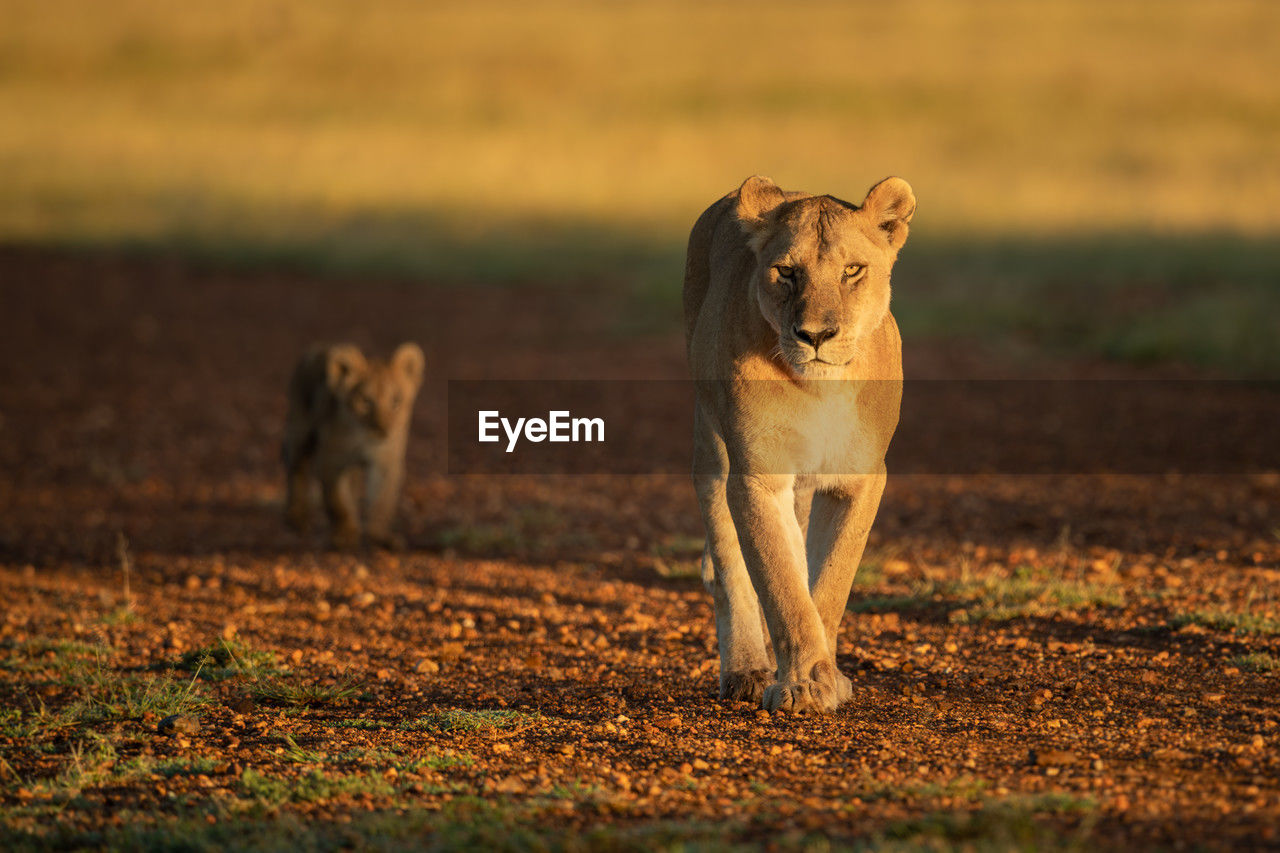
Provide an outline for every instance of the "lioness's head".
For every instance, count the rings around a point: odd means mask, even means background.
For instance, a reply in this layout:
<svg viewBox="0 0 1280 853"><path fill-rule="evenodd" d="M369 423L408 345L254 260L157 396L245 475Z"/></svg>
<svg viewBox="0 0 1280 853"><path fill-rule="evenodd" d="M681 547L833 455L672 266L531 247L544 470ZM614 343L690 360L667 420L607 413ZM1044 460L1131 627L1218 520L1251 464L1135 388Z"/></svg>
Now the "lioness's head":
<svg viewBox="0 0 1280 853"><path fill-rule="evenodd" d="M409 412L423 377L424 356L420 347L413 343L405 343L399 346L389 361L367 360L356 346L348 345L333 346L328 353L326 367L327 384L343 410L342 414L376 435L385 437Z"/></svg>
<svg viewBox="0 0 1280 853"><path fill-rule="evenodd" d="M770 179L758 176L746 180L738 192L737 215L758 261L752 285L763 317L777 333L780 356L801 378L819 378L853 359L860 338L880 325L889 309L891 268L906 238L917 203L909 184L900 178L889 177L871 189L861 207L829 196L812 196L789 200Z"/></svg>

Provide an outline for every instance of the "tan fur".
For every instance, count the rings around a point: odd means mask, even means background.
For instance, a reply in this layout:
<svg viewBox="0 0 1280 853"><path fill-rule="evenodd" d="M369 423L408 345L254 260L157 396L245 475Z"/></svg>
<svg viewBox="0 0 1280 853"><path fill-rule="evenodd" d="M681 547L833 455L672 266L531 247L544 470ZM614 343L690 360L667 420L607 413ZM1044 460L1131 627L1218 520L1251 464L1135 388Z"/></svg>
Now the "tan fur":
<svg viewBox="0 0 1280 853"><path fill-rule="evenodd" d="M389 361L367 360L357 347L348 344L312 347L298 362L288 388L289 405L282 451L287 474L286 521L300 532L308 528L313 509L312 490L313 478L319 481L331 528L334 547L354 547L361 539L360 516L354 495L356 475L364 473L366 536L372 543L395 548L403 544L391 530L404 473L404 460L413 403L423 378L424 355L415 343L402 344Z"/></svg>
<svg viewBox="0 0 1280 853"><path fill-rule="evenodd" d="M830 197L783 191L766 178L754 177L704 212L691 231L684 294L688 356L697 387L694 478L708 535L703 561L703 578L714 597L721 662L721 698L759 701L765 709L830 710L851 696L851 683L835 668L836 633L885 483L884 456L898 420L902 374L899 332L889 309L890 273L916 205L908 183L892 177L873 187L860 208Z"/></svg>

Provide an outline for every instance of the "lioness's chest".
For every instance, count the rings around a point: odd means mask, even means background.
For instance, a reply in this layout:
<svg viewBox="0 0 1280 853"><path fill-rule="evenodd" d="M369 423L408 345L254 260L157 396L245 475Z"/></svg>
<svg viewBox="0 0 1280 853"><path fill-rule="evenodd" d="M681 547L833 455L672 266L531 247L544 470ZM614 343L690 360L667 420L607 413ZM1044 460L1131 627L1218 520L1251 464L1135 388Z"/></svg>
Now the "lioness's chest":
<svg viewBox="0 0 1280 853"><path fill-rule="evenodd" d="M819 392L780 386L769 398L757 421L757 428L747 434L747 453L759 467L755 469L779 474L841 476L868 474L877 470L880 461L877 449L880 443L858 395L860 383L830 382Z"/></svg>

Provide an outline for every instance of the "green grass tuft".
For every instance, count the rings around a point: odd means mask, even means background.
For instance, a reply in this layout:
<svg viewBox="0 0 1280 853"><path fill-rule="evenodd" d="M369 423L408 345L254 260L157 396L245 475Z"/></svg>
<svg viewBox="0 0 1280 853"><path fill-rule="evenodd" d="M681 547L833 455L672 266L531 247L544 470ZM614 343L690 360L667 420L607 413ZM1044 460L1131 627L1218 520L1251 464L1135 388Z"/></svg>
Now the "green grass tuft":
<svg viewBox="0 0 1280 853"><path fill-rule="evenodd" d="M271 677L258 681L250 689L251 694L260 701L290 707L310 707L343 705L350 702L358 696L359 690L349 682L327 685L316 683L297 684L280 678Z"/></svg>
<svg viewBox="0 0 1280 853"><path fill-rule="evenodd" d="M1262 652L1258 652L1239 656L1233 659L1237 666L1244 670L1257 673L1270 672L1280 672L1280 656Z"/></svg>
<svg viewBox="0 0 1280 853"><path fill-rule="evenodd" d="M1201 610L1175 616L1170 622L1171 626L1176 629L1191 625L1242 635L1249 634L1271 635L1280 634L1280 619L1262 614L1222 609L1208 611Z"/></svg>
<svg viewBox="0 0 1280 853"><path fill-rule="evenodd" d="M495 729L524 728L537 720L536 716L512 710L465 710L451 709L427 714L413 720L403 721L396 726L403 731L465 732Z"/></svg>

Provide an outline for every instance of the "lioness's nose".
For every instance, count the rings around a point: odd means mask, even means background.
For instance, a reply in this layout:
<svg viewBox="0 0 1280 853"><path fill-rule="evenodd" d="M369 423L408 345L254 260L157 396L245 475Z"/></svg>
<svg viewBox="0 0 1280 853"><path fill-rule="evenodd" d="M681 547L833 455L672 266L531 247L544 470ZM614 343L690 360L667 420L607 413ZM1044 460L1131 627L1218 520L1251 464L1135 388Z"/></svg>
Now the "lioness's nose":
<svg viewBox="0 0 1280 853"><path fill-rule="evenodd" d="M793 327L793 334L799 340L808 344L816 349L824 342L834 337L839 331L838 327L829 327L817 330L806 329L797 325Z"/></svg>

